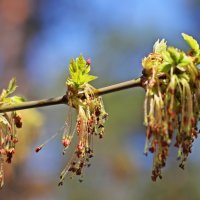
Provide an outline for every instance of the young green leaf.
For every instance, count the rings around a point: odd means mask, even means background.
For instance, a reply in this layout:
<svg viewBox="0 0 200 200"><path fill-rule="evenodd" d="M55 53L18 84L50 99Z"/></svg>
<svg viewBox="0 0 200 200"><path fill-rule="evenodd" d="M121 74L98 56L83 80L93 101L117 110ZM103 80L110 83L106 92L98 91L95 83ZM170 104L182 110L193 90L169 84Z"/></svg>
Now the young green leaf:
<svg viewBox="0 0 200 200"><path fill-rule="evenodd" d="M181 51L179 49L172 47L168 47L167 51L168 51L171 57L175 63L176 64L178 64L182 57L183 57Z"/></svg>
<svg viewBox="0 0 200 200"><path fill-rule="evenodd" d="M16 90L17 86L16 83L16 78L12 78L9 83L7 90L8 95L12 93Z"/></svg>
<svg viewBox="0 0 200 200"><path fill-rule="evenodd" d="M93 76L89 74L90 70L90 66L82 55L75 59L77 60L71 59L69 67L70 76L67 81L67 84L73 84L77 87L80 87L86 83L87 83L97 78L96 76Z"/></svg>
<svg viewBox="0 0 200 200"><path fill-rule="evenodd" d="M70 61L69 67L70 73L71 74L75 73L77 70L77 68L75 60L72 58Z"/></svg>
<svg viewBox="0 0 200 200"><path fill-rule="evenodd" d="M166 62L162 63L162 64L158 66L158 71L161 72L168 73L172 66L172 65Z"/></svg>
<svg viewBox="0 0 200 200"><path fill-rule="evenodd" d="M172 60L170 53L167 51L163 51L165 52L161 52L163 53L161 54L164 61L170 64L174 63L173 62L173 58Z"/></svg>
<svg viewBox="0 0 200 200"><path fill-rule="evenodd" d="M9 127L10 127L10 123L8 121L3 115L4 114L0 114L0 123L2 123L8 126Z"/></svg>
<svg viewBox="0 0 200 200"><path fill-rule="evenodd" d="M82 53L76 60L76 63L78 68L82 73L85 69L86 63L86 61L83 56Z"/></svg>
<svg viewBox="0 0 200 200"><path fill-rule="evenodd" d="M87 83L93 80L97 79L97 76L89 75L85 75L84 77L83 75L82 81L85 83Z"/></svg>
<svg viewBox="0 0 200 200"><path fill-rule="evenodd" d="M25 101L25 98L24 98L20 96L12 96L14 97L10 97L11 101L14 103L20 103Z"/></svg>
<svg viewBox="0 0 200 200"><path fill-rule="evenodd" d="M4 101L5 97L6 98L15 91L17 87L16 83L16 79L14 78L13 77L10 81L7 89L3 89L1 94L0 97L0 101Z"/></svg>
<svg viewBox="0 0 200 200"><path fill-rule="evenodd" d="M161 53L165 51L166 51L167 47L167 43L163 38L161 41L157 40L154 45L153 47L153 51L156 53Z"/></svg>
<svg viewBox="0 0 200 200"><path fill-rule="evenodd" d="M197 41L191 36L188 35L184 33L182 33L182 35L184 39L195 52L198 52L199 50L199 45Z"/></svg>

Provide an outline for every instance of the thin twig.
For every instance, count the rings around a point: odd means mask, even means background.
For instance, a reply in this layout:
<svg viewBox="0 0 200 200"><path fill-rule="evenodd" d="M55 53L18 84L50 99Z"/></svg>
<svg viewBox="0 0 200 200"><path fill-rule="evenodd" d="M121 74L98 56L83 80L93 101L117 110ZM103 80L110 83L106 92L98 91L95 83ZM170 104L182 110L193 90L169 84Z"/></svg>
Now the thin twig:
<svg viewBox="0 0 200 200"><path fill-rule="evenodd" d="M141 87L142 85L142 83L141 78L137 78L139 79L136 79L124 82L109 86L98 89L97 89L96 93L99 95L102 95L118 91L134 87Z"/></svg>
<svg viewBox="0 0 200 200"><path fill-rule="evenodd" d="M10 111L20 110L34 108L48 106L62 104L67 104L68 102L67 96L65 95L63 96L53 98L40 100L24 102L19 104L4 106L0 107L0 113L2 113ZM137 78L139 79L136 79L120 83L105 87L97 89L95 92L96 94L101 95L102 95L118 91L134 87L141 87L142 85L142 83L141 78Z"/></svg>

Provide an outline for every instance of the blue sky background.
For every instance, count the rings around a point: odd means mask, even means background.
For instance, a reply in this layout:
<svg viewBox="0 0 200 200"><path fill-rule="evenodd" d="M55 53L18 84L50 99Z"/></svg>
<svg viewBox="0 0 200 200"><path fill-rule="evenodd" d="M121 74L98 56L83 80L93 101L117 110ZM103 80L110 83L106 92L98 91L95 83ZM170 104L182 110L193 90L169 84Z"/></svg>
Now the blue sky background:
<svg viewBox="0 0 200 200"><path fill-rule="evenodd" d="M130 67L136 66L137 76L140 72L140 64L141 60L151 49L153 43L159 38L166 38L170 44L182 46L183 42L181 36L182 32L188 33L198 38L196 22L193 18L191 13L189 1L179 0L160 1L156 0L150 1L135 1L127 0L124 4L119 1L81 1L73 1L73 4L66 1L62 1L58 4L56 0L46 1L41 1L39 9L35 9L36 15L41 23L41 30L30 41L27 48L26 63L29 70L34 80L35 76L39 84L38 77L43 81L44 79L53 80L52 77L64 70L71 57L76 57L81 52L85 55L93 58L96 54L102 54L103 48L106 47L105 41L112 33L125 41L128 36L130 44L130 48L132 47L132 60L130 55L117 55L119 59L114 62L115 66L102 66L94 61L94 65L93 69L96 71L105 71L109 68L116 68L112 72L113 78L120 79L131 78L130 73ZM106 61L109 65L115 57L107 55ZM123 69L120 69L122 63L124 63ZM120 52L120 48L114 50ZM117 44L112 44L117 48ZM48 76L44 76L48 71ZM111 55L115 53L110 52ZM131 49L125 51L131 51Z"/></svg>
<svg viewBox="0 0 200 200"><path fill-rule="evenodd" d="M142 71L141 60L151 52L154 42L158 39L165 38L169 44L186 50L187 46L180 33L188 33L200 41L200 28L199 24L200 18L200 5L198 0L143 0L109 1L101 0L92 1L86 0L79 1L55 0L42 0L32 4L32 14L34 19L38 24L37 30L29 39L26 45L23 59L25 70L33 91L29 97L35 99L46 98L65 94L65 83L68 71L67 67L71 57L77 57L80 53L92 59L92 73L98 76L98 80L94 82L94 86L101 87L141 76ZM94 199L93 195L98 199L144 199L148 197L154 199L178 199L177 195L181 193L180 200L186 200L189 195L181 192L189 188L186 182L196 188L200 182L193 177L200 178L200 175L196 176L195 167L199 167L200 162L199 155L199 139L195 144L185 173L179 172L178 165L176 161L176 149L172 148L169 163L164 171L164 179L162 183L152 183L150 179L151 174L152 156L144 157L143 150L145 139L145 129L142 122L143 114L143 102L144 92L139 89L135 89L108 95L104 97L106 107L109 113L109 121L107 127L107 133L103 141L97 142L96 153L91 169L87 171L84 184L79 184L74 181L67 180L63 188L56 189L59 172L66 162L61 153L60 141L56 140L50 143L41 153L36 155L33 151L26 162L25 175L33 174L33 179L42 182L50 182L54 189L46 196L30 197L30 199ZM62 106L54 106L56 107L39 109L44 115L46 120L41 131L41 136L37 144L43 141L50 135L54 134L64 122L67 110ZM194 199L200 198L200 194L193 192ZM0 54L0 70L4 62ZM176 177L177 185L169 181ZM163 191L168 186L169 190ZM171 196L167 196L170 190ZM170 183L174 188L169 187Z"/></svg>

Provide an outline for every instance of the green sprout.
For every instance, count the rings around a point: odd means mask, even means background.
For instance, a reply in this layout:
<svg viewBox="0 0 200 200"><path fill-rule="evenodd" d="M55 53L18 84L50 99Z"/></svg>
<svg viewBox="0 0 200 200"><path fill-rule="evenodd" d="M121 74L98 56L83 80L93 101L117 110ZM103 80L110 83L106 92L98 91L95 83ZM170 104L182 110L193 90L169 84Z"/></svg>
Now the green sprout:
<svg viewBox="0 0 200 200"><path fill-rule="evenodd" d="M74 174L82 177L84 168L90 166L90 160L93 156L93 137L96 135L102 138L104 134L104 124L106 120L108 115L105 111L102 99L100 96L95 96L95 88L88 83L98 77L89 74L91 61L88 58L87 62L81 54L76 60L72 59L70 63L69 68L70 75L66 82L68 90L67 91L68 102L69 106L74 107L77 112L77 118L75 127L72 131L70 122L72 117L68 116L67 122L69 129L65 130L63 136L62 141L64 148L64 153L67 148L71 145L71 141L73 137L75 132L78 137L78 141L76 146L72 157L62 172L60 176L60 180L59 185L62 185L65 177L68 173ZM78 179L82 182L82 178ZM69 115L71 114L69 111Z"/></svg>
<svg viewBox="0 0 200 200"><path fill-rule="evenodd" d="M16 129L22 127L21 117L16 111L12 111L12 112L0 114L0 187L2 187L4 183L4 174L3 165L5 160L7 163L11 163L13 155L14 155L15 151L15 147L18 140ZM17 96L10 96L16 89L17 88L16 83L16 79L13 78L9 83L8 88L3 90L0 96L0 106L9 105L10 105L24 101L23 97Z"/></svg>
<svg viewBox="0 0 200 200"><path fill-rule="evenodd" d="M96 79L97 77L89 74L90 70L90 59L87 60L87 62L81 54L76 60L72 59L71 60L69 66L70 77L67 80L67 86L72 85L79 89L80 88L84 86L87 83L91 81Z"/></svg>
<svg viewBox="0 0 200 200"><path fill-rule="evenodd" d="M180 167L183 168L186 160L192 148L192 144L199 132L197 126L200 114L200 72L198 65L200 62L200 52L199 45L195 39L187 34L181 34L192 50L190 52L186 53L179 49L172 47L168 47L165 40L157 41L154 46L154 51L148 55L148 57L144 58L142 62L143 68L143 83L146 93L144 107L144 123L147 128L146 135L145 155L149 151L154 154L153 168L152 173L152 180L155 181L157 177L162 178L161 169L165 166L169 151L169 147L171 144L173 136L176 140L175 146L178 148L178 158L180 161Z"/></svg>
<svg viewBox="0 0 200 200"><path fill-rule="evenodd" d="M69 77L66 82L67 88L67 97L69 108L67 118L64 126L56 133L48 139L41 145L36 148L35 151L38 152L48 143L52 140L61 132L63 133L62 135L61 142L63 146L63 154L65 154L67 149L72 145L72 140L75 135L77 136L77 144L75 145L75 149L71 158L67 163L60 175L60 180L58 185L62 185L65 178L67 174L76 175L80 176L79 182L82 182L84 168L89 167L90 165L90 160L93 156L94 152L93 145L93 137L96 136L102 138L104 134L104 124L106 120L108 115L105 110L103 104L102 97L95 95L96 89L88 83L98 77L89 74L91 61L90 59L86 60L81 54L76 60L71 59L69 66ZM75 127L72 127L73 123L72 116L72 107L76 110L77 114L77 118L75 123Z"/></svg>
<svg viewBox="0 0 200 200"><path fill-rule="evenodd" d="M67 124L69 125L69 129L65 130L62 138L62 142L64 147L64 154L67 147L68 149L75 132L78 138L78 141L76 146L72 157L62 172L60 176L60 180L59 185L62 185L64 180L65 176L69 173L81 176L80 181L82 181L83 172L84 168L90 166L90 158L92 158L94 153L93 146L93 138L95 135L102 139L104 132L104 124L106 120L108 115L105 111L102 99L100 96L95 95L95 88L88 83L98 77L89 74L91 61L88 58L87 62L81 54L76 60L72 59L69 66L70 75L66 82L68 90L67 91L68 102L69 106L74 107L77 112L77 118L75 128L71 131L71 123L68 122L71 121L71 117L68 116ZM69 115L71 114L69 111Z"/></svg>
<svg viewBox="0 0 200 200"><path fill-rule="evenodd" d="M76 136L75 148L72 155L60 175L60 180L58 185L62 185L64 180L68 174L71 178L75 175L79 176L81 183L85 168L90 167L90 161L94 154L93 140L95 136L103 138L105 130L105 124L108 114L106 113L102 99L99 95L124 89L139 86L144 88L146 92L144 104L144 124L146 127L146 142L144 152L147 156L148 152L154 153L152 175L152 180L156 181L157 177L162 178L162 169L166 164L169 153L169 148L174 138L175 142L174 146L178 148L178 153L177 158L180 162L179 166L184 169L185 163L192 150L192 144L199 134L198 125L200 117L200 71L199 67L200 61L200 48L198 42L192 37L186 34L182 34L183 38L187 42L191 49L188 53L174 47L168 46L165 40L158 40L153 47L153 52L142 60L143 70L143 74L140 78L111 86L102 88L97 90L89 83L97 78L97 77L90 74L91 64L91 59L86 60L81 54L78 58L70 60L69 69L69 76L66 81L67 91L65 95L61 97L29 102L12 106L17 103L24 101L22 97L10 95L17 89L15 78L11 80L7 89L3 90L0 96L0 102L1 112L11 111L12 112L0 114L0 186L2 186L4 181L4 176L3 167L4 161L10 163L15 152L15 146L18 140L17 138L16 129L22 127L21 117L15 110L59 104L69 104L69 111L64 126L44 143L34 150L38 152L61 132L62 133L61 142L63 146L63 154L65 154L67 149L73 146L73 140ZM72 109L74 108L76 112L76 119L73 124Z"/></svg>

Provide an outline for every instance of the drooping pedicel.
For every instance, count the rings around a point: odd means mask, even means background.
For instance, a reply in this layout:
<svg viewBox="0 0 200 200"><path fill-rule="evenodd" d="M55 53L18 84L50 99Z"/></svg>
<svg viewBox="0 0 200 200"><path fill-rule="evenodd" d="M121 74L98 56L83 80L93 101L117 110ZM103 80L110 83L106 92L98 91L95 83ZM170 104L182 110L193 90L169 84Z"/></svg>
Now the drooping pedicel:
<svg viewBox="0 0 200 200"><path fill-rule="evenodd" d="M73 154L70 160L64 169L61 174L60 179L59 185L62 185L64 180L65 176L69 173L77 175L82 176L84 168L90 166L90 160L93 156L93 137L96 136L102 138L104 134L104 124L107 118L107 114L105 111L102 99L101 97L95 94L95 88L91 86L88 82L89 82L97 78L96 76L89 75L91 62L90 59L86 61L81 54L76 60L72 59L69 66L70 76L67 80L66 84L68 89L67 92L68 105L76 109L77 114L77 118L76 123L74 130L70 129L65 130L62 138L62 142L64 147L64 152L68 148L75 133L78 137L77 143ZM67 119L71 119L70 115ZM79 180L82 181L81 177Z"/></svg>
<svg viewBox="0 0 200 200"><path fill-rule="evenodd" d="M154 46L153 52L143 59L142 64L144 69L143 72L143 82L146 92L144 107L144 123L147 128L146 133L145 155L149 152L154 153L152 176L152 180L155 181L157 177L162 178L161 169L165 166L169 151L169 147L171 144L173 136L176 142L175 142L174 146L178 148L178 158L180 161L180 167L183 168L186 160L191 150L193 141L197 138L198 133L198 125L200 110L200 72L198 65L200 62L200 55L199 44L190 35L182 34L183 37L192 49L187 54L181 50L173 47L168 47L165 40L157 41Z"/></svg>
<svg viewBox="0 0 200 200"><path fill-rule="evenodd" d="M15 154L15 147L18 140L16 129L22 127L21 116L15 111L12 112L0 114L0 187L2 187L4 183L4 171L3 166L4 162L11 163L13 155ZM24 101L25 100L21 97L17 96L10 96L16 89L16 80L12 79L9 84L8 88L3 90L0 96L0 106L9 105L10 105Z"/></svg>
<svg viewBox="0 0 200 200"><path fill-rule="evenodd" d="M104 124L106 120L108 115L105 111L102 99L103 98L95 93L97 92L95 88L88 83L98 77L89 74L91 61L90 59L86 60L81 54L76 60L71 59L69 66L70 75L66 82L67 88L66 100L70 108L69 109L66 121L64 126L57 133L52 136L41 145L36 148L35 151L38 152L48 143L58 135L60 131L64 133L63 134L61 140L63 147L63 154L65 154L67 149L71 146L73 142L72 139L77 136L77 142L73 154L67 163L60 176L60 180L58 185L62 185L65 178L67 174L76 175L80 176L79 182L83 181L82 180L84 168L90 166L90 158L92 158L94 153L93 146L93 137L96 136L102 138L104 134ZM72 127L73 123L72 116L72 108L76 109L76 118L75 127Z"/></svg>

